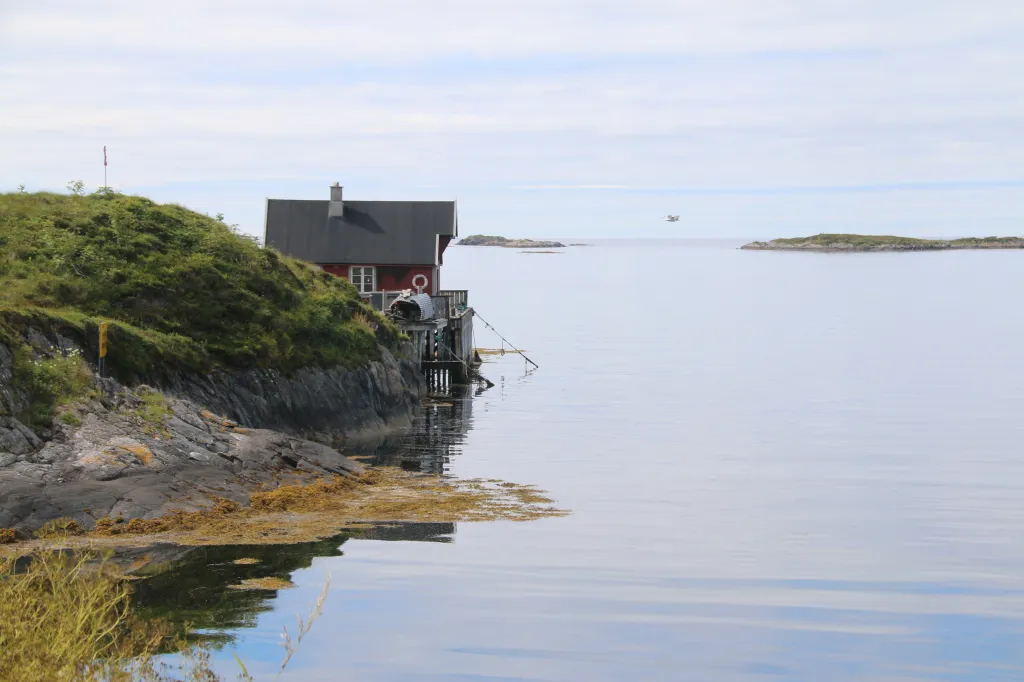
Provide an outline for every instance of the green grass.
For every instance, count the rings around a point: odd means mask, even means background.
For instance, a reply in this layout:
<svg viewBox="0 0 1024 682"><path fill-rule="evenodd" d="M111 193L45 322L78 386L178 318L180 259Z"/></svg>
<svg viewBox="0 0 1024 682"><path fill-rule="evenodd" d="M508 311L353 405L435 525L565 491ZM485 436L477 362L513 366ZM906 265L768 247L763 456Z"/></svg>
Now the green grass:
<svg viewBox="0 0 1024 682"><path fill-rule="evenodd" d="M140 394L141 404L133 410L127 410L123 413L139 424L143 432L151 436L156 435L168 438L172 435L167 428L167 420L174 415L166 397L157 391L148 391Z"/></svg>
<svg viewBox="0 0 1024 682"><path fill-rule="evenodd" d="M63 423L72 426L79 426L82 424L82 420L76 415L69 412L67 412L60 415L60 418Z"/></svg>
<svg viewBox="0 0 1024 682"><path fill-rule="evenodd" d="M159 205L145 198L108 193L80 196L11 193L0 195L0 341L17 340L28 327L60 333L82 344L90 361L95 360L99 322L110 321L108 367L121 381L137 381L181 370L272 368L288 371L307 366L359 366L379 357L378 341L390 346L399 339L395 327L364 305L349 282L265 248L217 220L175 205Z"/></svg>

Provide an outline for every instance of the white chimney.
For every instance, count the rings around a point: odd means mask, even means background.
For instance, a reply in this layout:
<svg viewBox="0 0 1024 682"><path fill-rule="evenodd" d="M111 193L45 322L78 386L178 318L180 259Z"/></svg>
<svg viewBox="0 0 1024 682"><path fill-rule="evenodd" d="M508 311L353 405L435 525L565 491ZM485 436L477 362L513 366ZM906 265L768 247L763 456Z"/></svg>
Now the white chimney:
<svg viewBox="0 0 1024 682"><path fill-rule="evenodd" d="M343 217L343 188L337 181L330 187L329 218L339 218Z"/></svg>

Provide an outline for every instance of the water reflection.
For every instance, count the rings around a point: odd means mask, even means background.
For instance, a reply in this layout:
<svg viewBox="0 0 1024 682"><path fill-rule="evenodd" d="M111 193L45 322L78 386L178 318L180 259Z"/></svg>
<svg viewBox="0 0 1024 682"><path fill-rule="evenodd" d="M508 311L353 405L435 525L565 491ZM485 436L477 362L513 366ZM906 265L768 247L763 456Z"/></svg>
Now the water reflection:
<svg viewBox="0 0 1024 682"><path fill-rule="evenodd" d="M435 542L448 543L452 542L456 529L456 524L447 522L388 522L369 527L356 532L352 537L363 540Z"/></svg>
<svg viewBox="0 0 1024 682"><path fill-rule="evenodd" d="M451 542L455 531L455 523L392 522L355 530L320 541L287 545L240 545L186 548L166 546L146 550L158 559L135 573L140 579L134 585L134 599L138 615L145 619L162 618L184 632L186 626L199 639L213 643L226 643L235 639L230 630L255 627L259 614L273 610L278 591L272 589L242 590L230 587L248 580L270 578L287 580L295 571L310 567L315 557L343 557L342 546L352 538L383 541Z"/></svg>
<svg viewBox="0 0 1024 682"><path fill-rule="evenodd" d="M209 641L229 641L234 638L224 631L237 628L254 627L259 614L272 609L277 594L276 590L236 590L229 587L248 579L269 578L287 579L296 570L309 567L315 557L342 556L340 548L349 538L348 534L319 541L285 546L241 545L214 547L177 548L178 555L149 565L135 574L141 578L135 583L134 601L138 608L138 615L146 619L161 618L180 628L187 626L203 633L200 638ZM234 561L251 559L257 562L238 564Z"/></svg>
<svg viewBox="0 0 1024 682"><path fill-rule="evenodd" d="M495 357L483 369L497 385L468 411L457 400L425 409L421 428L369 453L379 461L436 472L537 483L574 511L572 516L526 524L463 524L457 543L346 541L344 557L321 559L294 577L298 587L281 593L255 629L238 629L237 655L273 680L280 662L278 635L315 601L328 571L334 576L328 607L281 680L675 680L835 682L1024 680L1024 550L1024 461L1021 457L1024 366L1020 361L1021 317L1007 313L1007 292L1024 286L1018 253L866 254L849 258L661 247L580 249L536 264L522 278L522 256L501 249L454 252L450 280L467 282L480 306L543 366L526 378L521 357ZM645 273L652 291L672 291L673 305L631 287L607 286L594 298L595 273ZM218 656L227 677L238 671L230 651Z"/></svg>
<svg viewBox="0 0 1024 682"><path fill-rule="evenodd" d="M287 579L295 571L309 567L316 557L343 556L341 548L349 539L451 543L456 530L455 523L390 522L351 530L326 540L288 545L241 545L188 548L163 546L134 551L120 558L126 565L145 556L148 565L135 573L141 578L135 585L135 601L143 618L163 618L183 630L187 625L199 638L216 643L230 642L234 637L227 631L255 626L260 614L274 609L277 590L240 590L229 587L247 580L267 578ZM453 387L448 393L430 395L410 429L371 444L364 443L346 452L374 465L399 466L407 470L444 474L452 456L458 453L471 426L472 402L475 391L472 387Z"/></svg>
<svg viewBox="0 0 1024 682"><path fill-rule="evenodd" d="M406 470L434 474L442 474L446 472L452 456L459 453L467 435L472 427L472 404L474 395L485 389L485 386L463 387L456 386L446 393L433 394L424 401L419 415L411 428L398 434L393 434L372 445L364 444L346 450L346 454L354 456L369 464L380 466L397 466Z"/></svg>

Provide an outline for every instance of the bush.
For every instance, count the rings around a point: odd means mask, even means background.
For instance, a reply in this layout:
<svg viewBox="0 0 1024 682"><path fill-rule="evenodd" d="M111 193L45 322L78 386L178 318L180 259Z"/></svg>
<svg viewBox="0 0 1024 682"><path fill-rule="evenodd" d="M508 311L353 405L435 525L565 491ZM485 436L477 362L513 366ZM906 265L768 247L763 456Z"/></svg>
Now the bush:
<svg viewBox="0 0 1024 682"><path fill-rule="evenodd" d="M28 422L36 426L48 426L51 422L56 408L82 397L88 390L92 382L92 372L79 351L73 349L65 351L51 349L54 355L47 358L33 359L31 349L25 346L15 348L14 378L17 384L25 388L29 398L28 414L23 415Z"/></svg>

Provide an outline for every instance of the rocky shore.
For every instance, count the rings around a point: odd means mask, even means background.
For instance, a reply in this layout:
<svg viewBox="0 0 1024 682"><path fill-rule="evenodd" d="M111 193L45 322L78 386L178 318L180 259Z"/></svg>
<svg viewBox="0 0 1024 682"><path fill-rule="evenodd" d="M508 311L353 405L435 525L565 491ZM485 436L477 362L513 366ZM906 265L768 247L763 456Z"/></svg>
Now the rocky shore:
<svg viewBox="0 0 1024 682"><path fill-rule="evenodd" d="M950 240L935 240L888 236L832 234L821 234L811 237L751 242L739 248L747 250L776 250L799 251L836 252L920 251L982 249L1024 249L1024 238L1007 237L966 238Z"/></svg>
<svg viewBox="0 0 1024 682"><path fill-rule="evenodd" d="M460 240L457 244L464 246L494 246L506 248L565 248L565 245L556 241L550 241L523 239L510 239L499 236L471 235Z"/></svg>
<svg viewBox="0 0 1024 682"><path fill-rule="evenodd" d="M94 377L87 398L61 408L50 426L33 429L14 416L24 412L25 396L14 380L14 352L0 342L0 528L13 528L23 537L50 520L68 517L87 529L102 517L156 518L173 509L201 509L220 497L244 503L253 489L284 480L293 483L328 475L360 473L361 467L335 449L345 439L365 437L411 421L424 386L413 365L382 348L381 360L356 370L307 368L286 376L275 371L226 372L200 376L178 375L158 386L125 387L113 379ZM75 342L33 331L28 338L37 353L74 352Z"/></svg>

